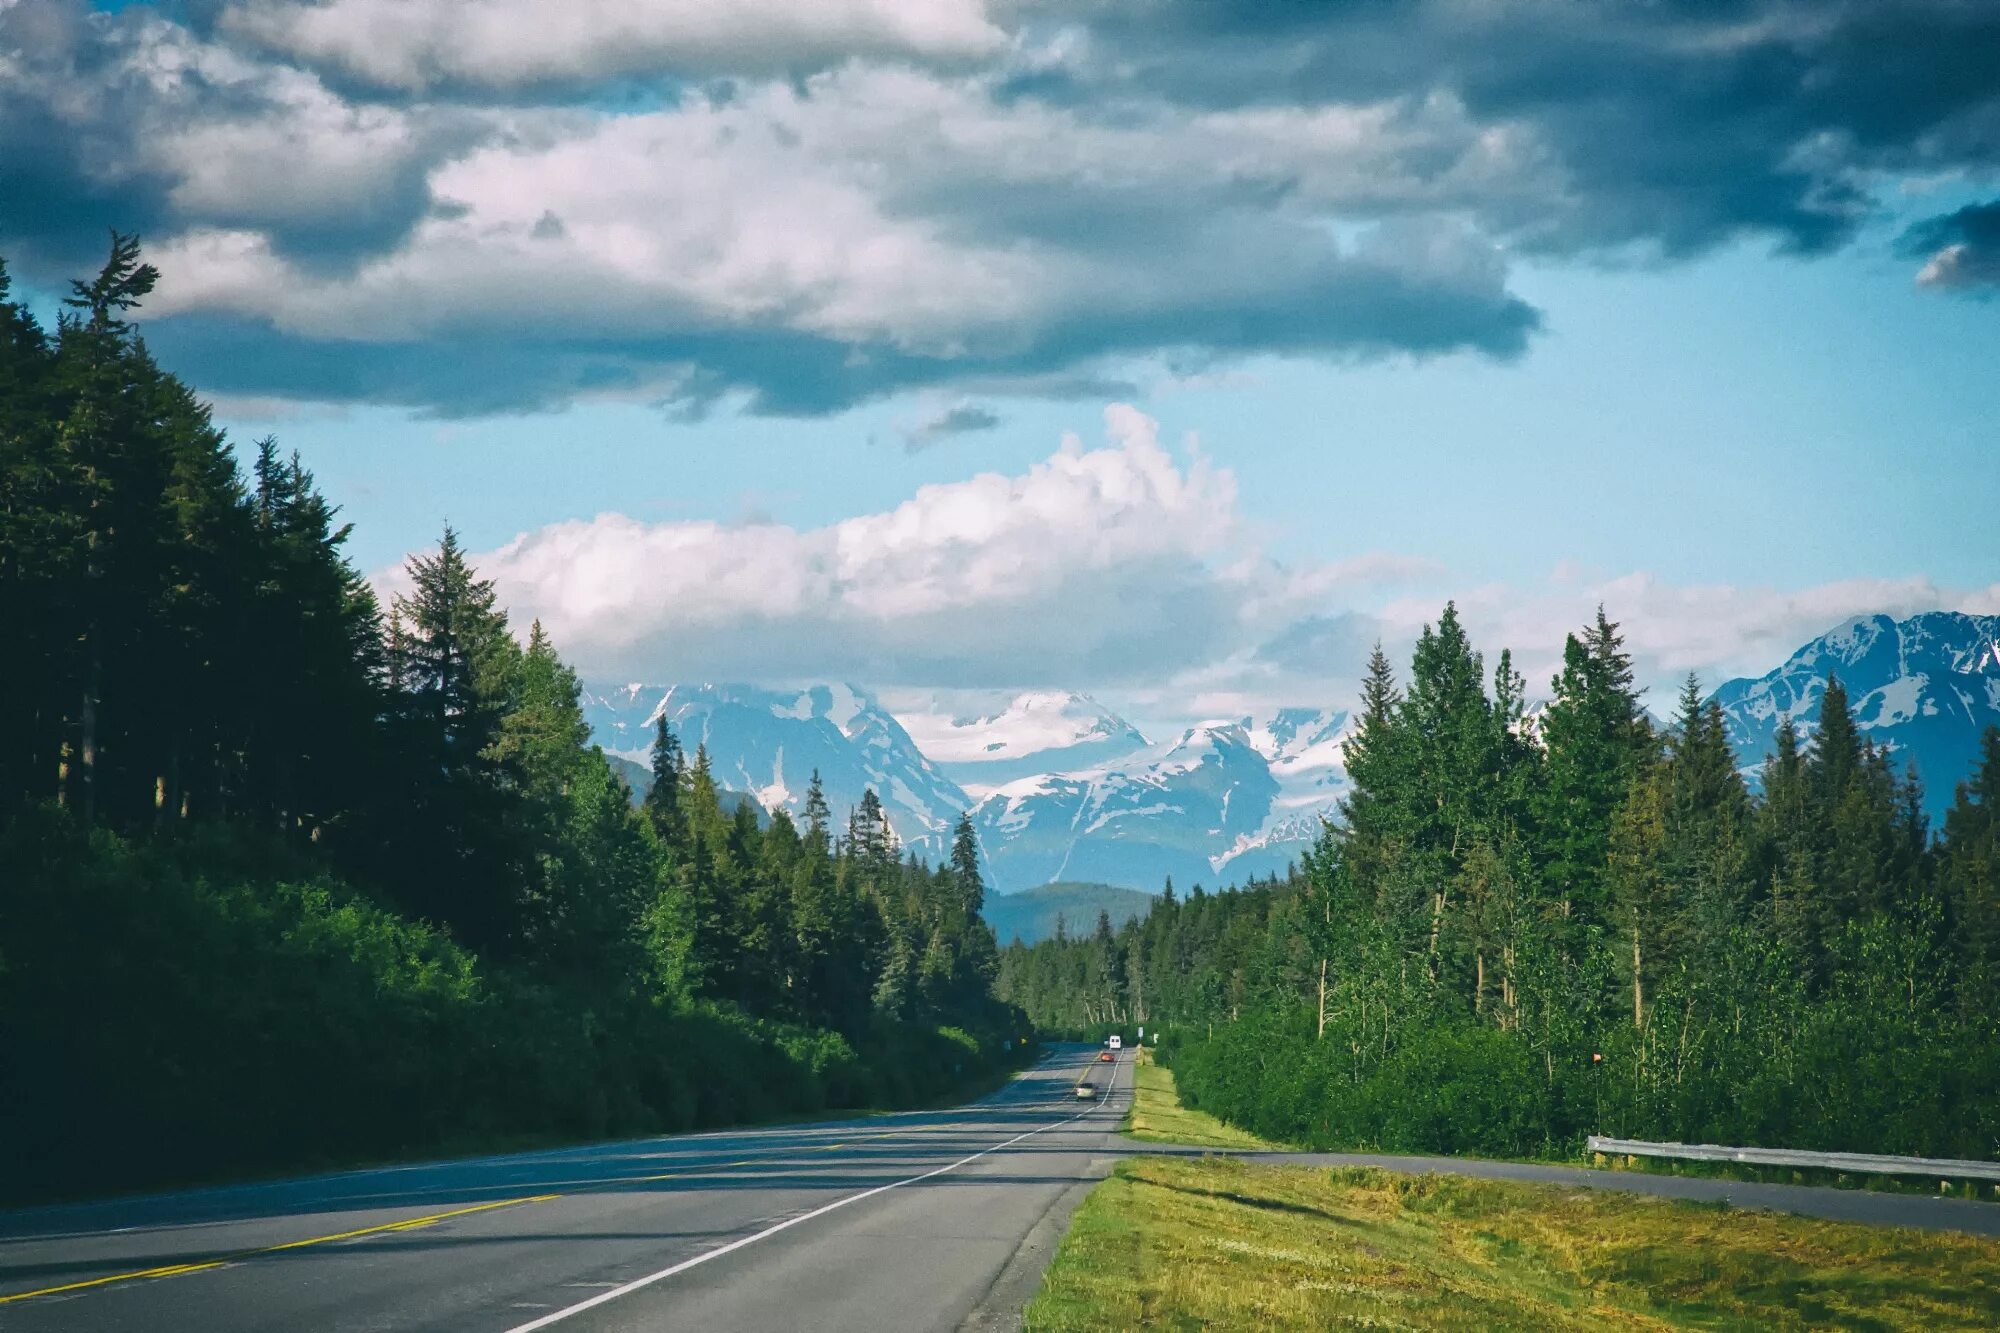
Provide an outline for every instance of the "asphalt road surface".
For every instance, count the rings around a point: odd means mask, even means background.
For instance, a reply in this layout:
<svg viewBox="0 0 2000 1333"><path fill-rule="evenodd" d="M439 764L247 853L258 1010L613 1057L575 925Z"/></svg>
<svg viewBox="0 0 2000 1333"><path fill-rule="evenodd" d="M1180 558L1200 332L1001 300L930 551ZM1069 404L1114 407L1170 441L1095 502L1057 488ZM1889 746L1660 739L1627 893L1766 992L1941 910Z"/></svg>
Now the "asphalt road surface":
<svg viewBox="0 0 2000 1333"><path fill-rule="evenodd" d="M1100 1065L1094 1048L1063 1047L993 1097L957 1110L667 1138L0 1214L0 1331L432 1330L513 1333L535 1330L942 1330L1009 1326L1034 1287L1071 1207L1126 1149L1115 1134L1131 1095L1130 1054ZM1101 1096L1084 1102L1072 1091L1080 1076L1095 1082Z"/></svg>
<svg viewBox="0 0 2000 1333"><path fill-rule="evenodd" d="M964 1108L410 1166L110 1202L0 1213L0 1331L463 1330L485 1333L604 1330L983 1330L1015 1328L1075 1205L1121 1155L1195 1150L1129 1143L1115 1133L1131 1097L1130 1051L1102 1065L1094 1048L1064 1047L996 1095ZM1459 1159L1250 1153L1249 1160L1452 1172L1729 1202L1842 1219L2000 1235L2000 1204ZM1073 1091L1087 1077L1103 1095L1084 1102Z"/></svg>

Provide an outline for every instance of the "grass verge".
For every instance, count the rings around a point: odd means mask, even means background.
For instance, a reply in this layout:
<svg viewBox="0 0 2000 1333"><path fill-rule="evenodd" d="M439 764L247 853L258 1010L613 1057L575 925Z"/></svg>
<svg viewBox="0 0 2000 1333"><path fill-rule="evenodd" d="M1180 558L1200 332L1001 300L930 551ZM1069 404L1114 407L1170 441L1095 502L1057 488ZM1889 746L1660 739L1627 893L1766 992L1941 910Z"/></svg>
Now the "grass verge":
<svg viewBox="0 0 2000 1333"><path fill-rule="evenodd" d="M1084 1201L1025 1317L1029 1330L1402 1328L1422 1330L1549 1329L1988 1329L2000 1327L2000 1241L1878 1227L1561 1187L1348 1169L1253 1166L1228 1159L1129 1158Z"/></svg>
<svg viewBox="0 0 2000 1333"><path fill-rule="evenodd" d="M1134 1057L1134 1101L1121 1127L1125 1134L1139 1141L1188 1145L1219 1149L1282 1150L1287 1146L1259 1138L1202 1112L1183 1107L1179 1100L1172 1071L1153 1062L1150 1051L1142 1048Z"/></svg>

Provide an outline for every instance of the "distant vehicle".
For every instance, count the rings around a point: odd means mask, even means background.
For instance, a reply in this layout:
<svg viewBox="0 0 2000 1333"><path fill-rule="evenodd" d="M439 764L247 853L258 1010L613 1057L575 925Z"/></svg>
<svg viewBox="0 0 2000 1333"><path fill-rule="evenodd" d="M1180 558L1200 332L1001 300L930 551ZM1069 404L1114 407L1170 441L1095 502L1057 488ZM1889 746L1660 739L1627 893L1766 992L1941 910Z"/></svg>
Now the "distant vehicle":
<svg viewBox="0 0 2000 1333"><path fill-rule="evenodd" d="M1087 1082L1080 1082L1075 1089L1075 1096L1080 1099L1093 1099L1096 1095L1095 1086Z"/></svg>
<svg viewBox="0 0 2000 1333"><path fill-rule="evenodd" d="M1109 1050L1116 1051L1122 1049L1122 1036L1118 1034L1112 1034L1108 1039L1107 1043Z"/></svg>
<svg viewBox="0 0 2000 1333"><path fill-rule="evenodd" d="M1113 1062L1115 1058L1113 1052L1109 1049L1100 1052L1098 1059L1101 1062Z"/></svg>

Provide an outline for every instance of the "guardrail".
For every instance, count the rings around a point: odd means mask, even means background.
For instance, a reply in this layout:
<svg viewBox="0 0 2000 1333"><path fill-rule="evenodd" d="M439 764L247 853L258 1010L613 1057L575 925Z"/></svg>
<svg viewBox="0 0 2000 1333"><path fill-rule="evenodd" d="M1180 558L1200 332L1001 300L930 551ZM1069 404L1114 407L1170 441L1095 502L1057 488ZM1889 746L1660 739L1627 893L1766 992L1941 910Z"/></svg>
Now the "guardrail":
<svg viewBox="0 0 2000 1333"><path fill-rule="evenodd" d="M1964 1180L2000 1181L2000 1162L1909 1157L1640 1141L1591 1136L1586 1140L1590 1152L1616 1156L1639 1156L1829 1170L1864 1175L1917 1176Z"/></svg>

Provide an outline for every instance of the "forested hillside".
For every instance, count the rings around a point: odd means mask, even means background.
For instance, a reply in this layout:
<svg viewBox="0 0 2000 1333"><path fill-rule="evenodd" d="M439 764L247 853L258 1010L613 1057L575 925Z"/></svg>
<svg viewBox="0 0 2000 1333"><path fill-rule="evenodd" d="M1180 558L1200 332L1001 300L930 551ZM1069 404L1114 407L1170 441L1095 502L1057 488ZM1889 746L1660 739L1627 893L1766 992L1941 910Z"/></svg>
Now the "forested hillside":
<svg viewBox="0 0 2000 1333"><path fill-rule="evenodd" d="M496 1140L680 1128L834 1105L903 1104L934 1096L1007 1059L1022 1022L990 994L996 959L969 822L940 869L903 858L871 792L841 829L815 790L800 821L721 802L704 753L685 754L663 724L643 807L588 740L575 675L538 624L520 640L452 532L409 564L409 591L385 608L342 553L347 531L298 458L259 441L246 473L189 388L154 362L128 318L157 280L131 240L115 237L111 258L47 330L12 296L0 266L0 933L0 1190L82 1190Z"/></svg>
<svg viewBox="0 0 2000 1333"><path fill-rule="evenodd" d="M1318 1145L1514 1154L1570 1150L1588 1132L1666 1139L1993 1158L2000 1134L2000 731L1987 732L1979 765L1958 788L1941 831L1928 828L1918 787L1858 732L1841 682L1828 680L1811 744L1781 727L1754 797L1737 772L1719 707L1690 682L1663 734L1641 708L1617 627L1604 618L1569 640L1548 708L1528 725L1521 681L1504 651L1490 677L1450 606L1421 637L1404 684L1378 651L1370 663L1360 728L1346 749L1353 790L1302 869L1288 881L1159 903L1143 923L1002 952L1001 993L1055 1030L1116 1021L1162 1030L1186 1100L1270 1137Z"/></svg>

